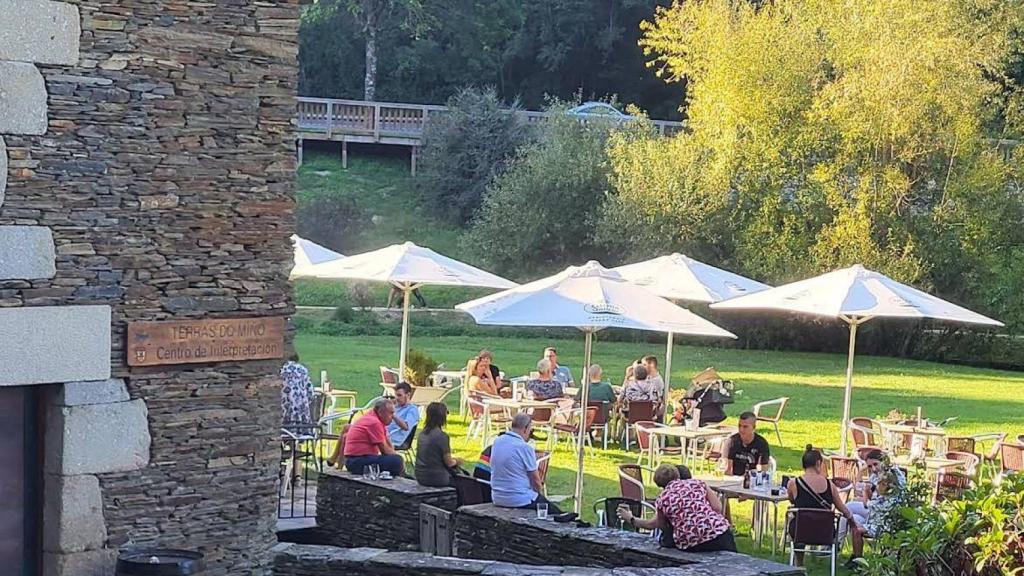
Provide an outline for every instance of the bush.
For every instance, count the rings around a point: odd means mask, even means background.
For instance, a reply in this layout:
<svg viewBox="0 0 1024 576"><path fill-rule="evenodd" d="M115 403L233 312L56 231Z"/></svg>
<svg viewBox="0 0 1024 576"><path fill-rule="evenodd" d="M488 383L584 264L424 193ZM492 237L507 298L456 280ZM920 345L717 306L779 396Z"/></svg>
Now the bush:
<svg viewBox="0 0 1024 576"><path fill-rule="evenodd" d="M472 218L480 206L485 190L495 177L502 172L519 147L527 140L528 128L514 112L518 106L514 103L510 109L503 109L494 88L479 89L467 88L460 91L448 101L449 112L432 118L425 131L422 164L418 184L428 209L442 218L455 223L466 223Z"/></svg>
<svg viewBox="0 0 1024 576"><path fill-rule="evenodd" d="M354 319L355 313L353 309L351 300L348 291L341 291L338 298L334 304L336 307L331 318L331 322L337 322L346 323L350 322Z"/></svg>
<svg viewBox="0 0 1024 576"><path fill-rule="evenodd" d="M411 349L407 352L404 380L415 386L426 386L430 385L430 375L437 370L439 365L432 357L421 351L415 349Z"/></svg>
<svg viewBox="0 0 1024 576"><path fill-rule="evenodd" d="M351 246L365 226L365 216L353 199L329 194L320 194L305 202L300 202L297 212L296 223L299 236L340 252L346 252Z"/></svg>

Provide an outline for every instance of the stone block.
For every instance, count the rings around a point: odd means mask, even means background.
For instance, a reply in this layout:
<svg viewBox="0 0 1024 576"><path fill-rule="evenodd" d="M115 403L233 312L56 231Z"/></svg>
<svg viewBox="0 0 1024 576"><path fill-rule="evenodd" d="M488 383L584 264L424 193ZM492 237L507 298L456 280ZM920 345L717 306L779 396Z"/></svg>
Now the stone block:
<svg viewBox="0 0 1024 576"><path fill-rule="evenodd" d="M44 497L43 551L63 553L97 550L103 547L107 534L103 516L102 499L98 478L91 475L65 476L47 475Z"/></svg>
<svg viewBox="0 0 1024 576"><path fill-rule="evenodd" d="M109 576L114 573L118 551L110 549L101 549L82 552L68 553L43 553L43 576Z"/></svg>
<svg viewBox="0 0 1024 576"><path fill-rule="evenodd" d="M0 60L71 65L78 63L81 28L78 8L70 3L42 0L4 0L3 8L0 12Z"/></svg>
<svg viewBox="0 0 1024 576"><path fill-rule="evenodd" d="M111 340L111 310L108 305L92 306L69 306L6 308L0 309L0 349L0 386L103 380L110 378Z"/></svg>
<svg viewBox="0 0 1024 576"><path fill-rule="evenodd" d="M23 279L25 280L51 278L55 275L55 251L53 237L49 228L36 226L0 226L0 280Z"/></svg>
<svg viewBox="0 0 1024 576"><path fill-rule="evenodd" d="M3 205L7 179L8 163L6 147L4 139L0 136L0 206Z"/></svg>
<svg viewBox="0 0 1024 576"><path fill-rule="evenodd" d="M55 405L62 406L74 406L123 402L130 399L125 383L122 379L109 379L97 381L85 381L69 382L63 385L54 398Z"/></svg>
<svg viewBox="0 0 1024 576"><path fill-rule="evenodd" d="M42 76L34 65L26 63L0 61L0 134L16 134L43 135L47 129L47 94Z"/></svg>
<svg viewBox="0 0 1024 576"><path fill-rule="evenodd" d="M142 399L130 401L106 404L96 404L66 407L57 407L55 416L48 419L47 430L46 471L65 475L96 474L140 470L149 464L151 439L148 426L147 411ZM50 437L61 439L50 445Z"/></svg>

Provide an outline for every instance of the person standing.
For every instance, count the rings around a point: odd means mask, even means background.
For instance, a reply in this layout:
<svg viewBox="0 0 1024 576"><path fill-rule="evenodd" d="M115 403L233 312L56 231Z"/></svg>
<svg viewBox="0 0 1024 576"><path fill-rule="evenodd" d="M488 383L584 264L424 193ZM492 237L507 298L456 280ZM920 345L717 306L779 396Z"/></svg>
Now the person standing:
<svg viewBox="0 0 1024 576"><path fill-rule="evenodd" d="M403 294L403 290L394 285L392 285L390 289L387 304L388 309L392 308L396 303L402 303L404 298ZM415 298L418 305L422 308L427 308L427 303L421 294L418 288L411 291L411 296Z"/></svg>
<svg viewBox="0 0 1024 576"><path fill-rule="evenodd" d="M283 365L280 371L282 380L281 399L282 421L286 429L296 428L292 432L301 433L301 429L313 425L311 407L313 396L313 388L308 369L298 361L298 356L293 354L289 361Z"/></svg>
<svg viewBox="0 0 1024 576"><path fill-rule="evenodd" d="M726 453L726 466L725 475L732 476L745 476L748 471L763 470L768 468L770 454L770 448L766 439L756 432L756 417L754 413L748 411L741 414L739 418L738 432L729 438Z"/></svg>

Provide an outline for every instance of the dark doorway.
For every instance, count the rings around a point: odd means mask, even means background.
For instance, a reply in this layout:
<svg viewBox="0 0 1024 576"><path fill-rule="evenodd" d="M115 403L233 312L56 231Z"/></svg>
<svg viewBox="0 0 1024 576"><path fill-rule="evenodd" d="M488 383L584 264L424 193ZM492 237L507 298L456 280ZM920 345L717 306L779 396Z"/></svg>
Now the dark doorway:
<svg viewBox="0 0 1024 576"><path fill-rule="evenodd" d="M22 575L38 574L40 551L39 529L42 511L40 497L41 466L38 442L40 438L37 399L38 392L33 387L0 387L0 563L5 574Z"/></svg>

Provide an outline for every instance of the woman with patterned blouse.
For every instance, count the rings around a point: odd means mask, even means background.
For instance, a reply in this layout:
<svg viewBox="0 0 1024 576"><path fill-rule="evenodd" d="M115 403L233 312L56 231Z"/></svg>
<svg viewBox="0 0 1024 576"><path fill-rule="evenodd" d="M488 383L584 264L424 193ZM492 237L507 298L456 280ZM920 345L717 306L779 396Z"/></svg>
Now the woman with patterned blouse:
<svg viewBox="0 0 1024 576"><path fill-rule="evenodd" d="M305 425L299 427L307 427L312 424L311 406L313 397L313 388L307 368L298 362L298 356L293 356L282 368L280 372L283 382L281 397L282 420L287 429L291 425Z"/></svg>
<svg viewBox="0 0 1024 576"><path fill-rule="evenodd" d="M655 502L656 514L655 518L647 520L635 517L627 507L623 506L618 509L619 518L633 526L650 530L659 529L672 534L672 542L676 548L689 552L736 551L735 541L729 521L723 516L721 502L715 493L709 490L703 481L692 479L688 469L684 466L661 465L655 472L655 484L665 487Z"/></svg>

